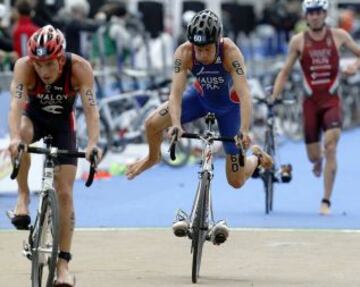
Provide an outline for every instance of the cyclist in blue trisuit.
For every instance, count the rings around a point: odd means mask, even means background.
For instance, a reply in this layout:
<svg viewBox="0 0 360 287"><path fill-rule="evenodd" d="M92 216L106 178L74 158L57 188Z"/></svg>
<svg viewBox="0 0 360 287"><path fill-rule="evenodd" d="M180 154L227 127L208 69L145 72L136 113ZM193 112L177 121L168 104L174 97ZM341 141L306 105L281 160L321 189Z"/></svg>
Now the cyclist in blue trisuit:
<svg viewBox="0 0 360 287"><path fill-rule="evenodd" d="M28 55L17 60L11 85L11 100L9 116L10 144L9 149L13 158L17 155L18 146L20 142L30 144L48 135L53 136L52 145L61 149L76 150L75 119L73 108L77 94L80 94L85 113L88 133L88 145L86 149L86 156L88 160L93 149L97 149L100 159L101 153L96 146L99 138L99 115L96 104L95 94L93 90L94 84L93 72L89 63L80 56L65 52L65 41L63 33L49 24L36 31L28 41ZM59 155L55 177L55 185L59 202L60 224L59 256L55 286L74 286L75 279L69 272L68 263L71 258L70 252L75 220L72 191L76 173L77 160L72 158ZM18 188L18 198L14 210L9 213L12 222L17 229L27 229L30 223L29 207L29 188L27 180L31 157L24 153L17 178Z"/></svg>
<svg viewBox="0 0 360 287"><path fill-rule="evenodd" d="M168 132L170 136L175 129L179 129L179 137L183 132L181 125L204 116L209 112L215 113L221 135L227 137L235 137L236 142L241 140L237 135L242 134L242 143L245 148L249 148L251 141L249 135L249 131L251 112L251 99L248 86L243 55L231 39L222 37L222 25L217 15L209 10L204 10L197 13L190 22L187 28L187 41L177 48L174 55L174 69L172 79L172 85L169 100L150 115L146 122L146 133L149 144L149 152L146 157L128 166L126 174L130 180L160 161L160 147L164 130L170 127ZM240 167L238 157L239 152L235 144L229 143L223 143L226 154L226 172L228 183L235 188L240 188L259 165L269 169L272 165L272 158L258 146L252 146L253 155L246 158L244 167ZM196 82L186 88L187 76L189 71L197 78ZM186 221L174 223L173 229L187 229ZM223 221L221 226L215 226L223 231L226 237L228 236L228 229Z"/></svg>

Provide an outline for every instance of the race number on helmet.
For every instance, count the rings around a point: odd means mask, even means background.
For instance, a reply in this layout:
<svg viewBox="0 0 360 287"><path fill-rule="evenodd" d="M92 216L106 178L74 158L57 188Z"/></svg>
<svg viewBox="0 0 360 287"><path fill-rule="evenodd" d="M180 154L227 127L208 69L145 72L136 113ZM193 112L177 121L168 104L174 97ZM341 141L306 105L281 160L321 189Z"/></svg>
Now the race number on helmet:
<svg viewBox="0 0 360 287"><path fill-rule="evenodd" d="M54 59L61 55L65 53L65 48L66 44L65 39L63 34L60 30L55 28L51 25L48 25L41 28L32 35L28 41L28 55L31 59L38 60L47 60Z"/></svg>
<svg viewBox="0 0 360 287"><path fill-rule="evenodd" d="M187 28L187 37L189 41L195 45L201 46L213 43L218 43L222 32L222 26L219 18L216 14L211 11L206 9L199 12L192 18Z"/></svg>

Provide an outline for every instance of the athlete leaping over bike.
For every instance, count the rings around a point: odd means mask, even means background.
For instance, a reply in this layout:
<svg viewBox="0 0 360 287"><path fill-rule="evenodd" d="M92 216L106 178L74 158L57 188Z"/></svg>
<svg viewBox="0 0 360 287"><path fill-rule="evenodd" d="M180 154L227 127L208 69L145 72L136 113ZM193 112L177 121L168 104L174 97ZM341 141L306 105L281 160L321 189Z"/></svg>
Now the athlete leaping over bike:
<svg viewBox="0 0 360 287"><path fill-rule="evenodd" d="M160 161L160 148L163 130L170 127L169 132L170 136L175 128L179 130L179 138L184 133L181 124L189 122L204 116L209 112L215 113L221 136L228 137L234 137L240 133L242 134L242 144L245 149L250 147L249 129L251 112L251 101L246 76L246 70L242 54L232 40L222 37L222 25L217 15L209 10L204 10L197 13L193 18L187 28L187 41L176 49L174 57L174 72L172 78L172 84L169 101L162 105L150 115L146 122L146 133L149 144L149 154L144 158L130 165L126 174L129 179L133 178ZM226 154L226 172L228 183L235 188L240 188L251 175L258 165L268 168L272 167L272 159L258 146L252 146L253 155L246 158L245 167L240 167L238 157L238 151L234 143L223 143ZM185 90L188 70L197 78L196 82ZM186 221L174 224L174 229L187 229ZM227 237L228 232L227 226L219 226ZM174 234L185 234L179 231ZM240 137L236 137L236 141L240 141Z"/></svg>

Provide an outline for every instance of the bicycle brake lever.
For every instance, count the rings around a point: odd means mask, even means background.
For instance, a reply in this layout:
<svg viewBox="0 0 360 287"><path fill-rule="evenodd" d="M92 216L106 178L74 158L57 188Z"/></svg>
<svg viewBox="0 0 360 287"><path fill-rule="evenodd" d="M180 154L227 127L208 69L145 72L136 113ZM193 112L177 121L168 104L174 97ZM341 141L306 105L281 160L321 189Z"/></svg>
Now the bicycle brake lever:
<svg viewBox="0 0 360 287"><path fill-rule="evenodd" d="M179 129L175 128L172 134L172 138L171 140L169 149L170 155L171 160L176 160L176 156L175 152L176 148L176 144L178 140L178 130Z"/></svg>
<svg viewBox="0 0 360 287"><path fill-rule="evenodd" d="M85 184L86 187L90 187L93 182L94 177L96 172L97 163L98 159L98 153L96 149L93 149L90 156L90 170L89 175Z"/></svg>
<svg viewBox="0 0 360 287"><path fill-rule="evenodd" d="M18 154L14 160L13 165L13 169L11 174L10 177L13 181L17 176L20 168L21 159L23 154L26 149L26 148L25 144L21 143L20 143L18 147Z"/></svg>
<svg viewBox="0 0 360 287"><path fill-rule="evenodd" d="M244 134L240 133L236 136L240 139L234 143L236 144L236 145L239 151L239 165L242 167L244 167L245 163L245 159L243 143L242 144L243 135Z"/></svg>

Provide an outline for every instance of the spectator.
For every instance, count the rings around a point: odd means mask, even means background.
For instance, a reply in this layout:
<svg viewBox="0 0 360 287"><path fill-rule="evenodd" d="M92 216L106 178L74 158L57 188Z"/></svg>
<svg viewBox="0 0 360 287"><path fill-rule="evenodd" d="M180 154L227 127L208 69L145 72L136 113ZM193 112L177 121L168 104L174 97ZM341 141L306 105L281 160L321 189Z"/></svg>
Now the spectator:
<svg viewBox="0 0 360 287"><path fill-rule="evenodd" d="M35 24L33 22L31 18L31 14L33 10L31 5L30 0L18 0L15 6L18 14L18 18L14 26L12 34L13 42L13 50L17 53L18 57L22 57L27 55L27 42L33 33L40 28Z"/></svg>
<svg viewBox="0 0 360 287"><path fill-rule="evenodd" d="M57 28L62 28L64 23L59 19L57 17L58 12L60 8L62 8L61 1L57 0L55 0L53 5L50 6L46 3L51 1L43 0L32 0L33 5L34 9L34 14L32 15L32 19L35 24L41 27L50 24Z"/></svg>
<svg viewBox="0 0 360 287"><path fill-rule="evenodd" d="M84 57L88 57L90 55L84 55L86 50L84 46L87 42L86 35L82 32L95 32L100 26L103 22L103 20L98 20L88 19L87 16L89 12L89 3L85 0L74 0L69 2L68 11L65 11L64 20L64 29L67 45L67 51L80 55Z"/></svg>
<svg viewBox="0 0 360 287"><path fill-rule="evenodd" d="M6 51L9 52L13 50L11 36L7 28L3 25L3 21L5 17L8 12L5 5L4 4L0 4L0 50Z"/></svg>

